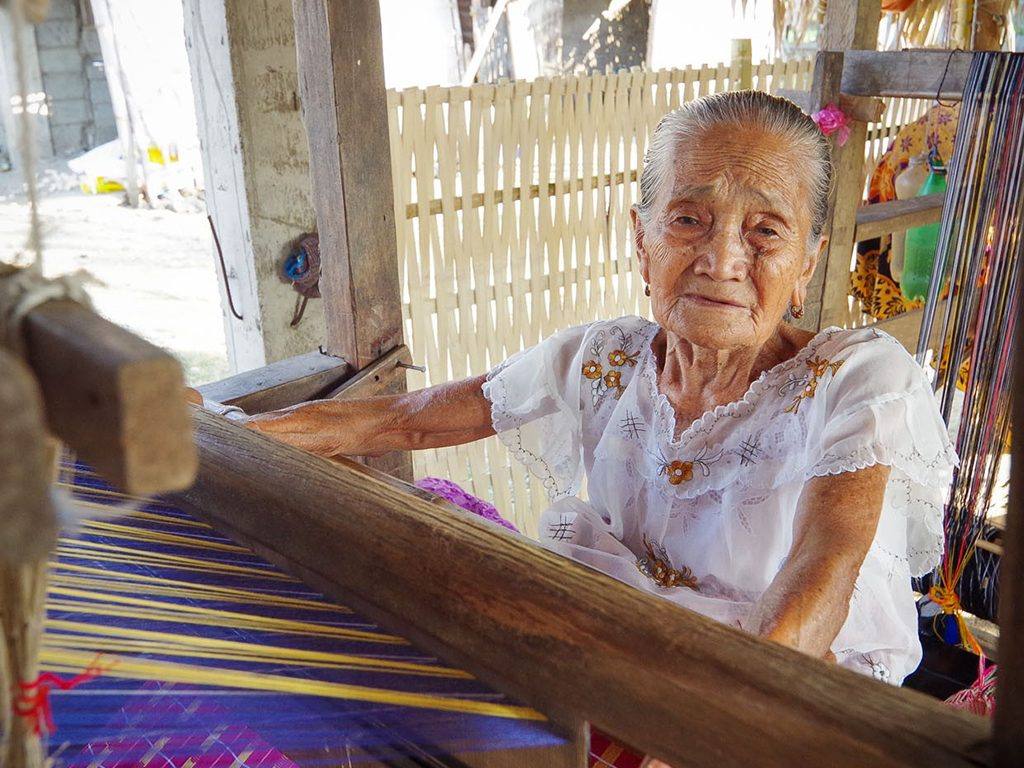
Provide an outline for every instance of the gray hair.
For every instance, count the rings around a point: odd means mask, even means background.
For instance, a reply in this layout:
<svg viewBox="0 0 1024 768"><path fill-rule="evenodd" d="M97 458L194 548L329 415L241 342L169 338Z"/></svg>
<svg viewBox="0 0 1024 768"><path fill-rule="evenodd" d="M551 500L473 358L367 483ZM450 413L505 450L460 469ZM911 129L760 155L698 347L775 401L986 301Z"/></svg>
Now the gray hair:
<svg viewBox="0 0 1024 768"><path fill-rule="evenodd" d="M640 199L637 206L640 217L647 220L661 186L671 171L674 150L682 140L705 134L711 129L729 125L740 125L760 128L767 133L787 137L796 152L807 154L811 172L812 222L811 237L816 240L823 231L828 213L828 203L834 172L829 143L814 121L791 101L759 91L734 91L713 94L688 103L664 116L653 133L644 161L640 182Z"/></svg>

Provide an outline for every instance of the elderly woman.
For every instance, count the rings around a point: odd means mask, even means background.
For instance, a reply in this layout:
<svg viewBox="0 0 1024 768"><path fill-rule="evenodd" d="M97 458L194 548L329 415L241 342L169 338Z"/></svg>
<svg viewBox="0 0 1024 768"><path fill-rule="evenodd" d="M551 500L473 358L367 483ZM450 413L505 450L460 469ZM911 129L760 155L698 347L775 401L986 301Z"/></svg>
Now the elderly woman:
<svg viewBox="0 0 1024 768"><path fill-rule="evenodd" d="M641 202L632 211L640 273L647 284L654 320L631 316L565 329L480 376L403 395L351 402L319 401L252 418L251 427L326 457L457 445L496 434L546 487L553 502L541 519L542 540L554 550L699 613L898 685L915 668L921 655L910 577L931 570L942 550L942 501L956 460L924 373L895 339L873 329L803 331L782 321L786 314L799 318L821 248L832 169L829 147L814 123L793 104L760 92L720 93L689 104L664 118L654 134L641 179ZM577 496L585 478L587 498Z"/></svg>

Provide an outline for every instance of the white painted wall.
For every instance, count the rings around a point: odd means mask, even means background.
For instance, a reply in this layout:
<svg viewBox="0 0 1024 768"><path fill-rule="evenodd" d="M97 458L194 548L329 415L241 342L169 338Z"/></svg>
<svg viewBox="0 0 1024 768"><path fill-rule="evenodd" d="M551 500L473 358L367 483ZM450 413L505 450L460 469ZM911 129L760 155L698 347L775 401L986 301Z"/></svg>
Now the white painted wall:
<svg viewBox="0 0 1024 768"><path fill-rule="evenodd" d="M380 0L381 23L386 85L390 88L422 87L432 85L453 85L459 82L464 65L461 33L456 0Z"/></svg>
<svg viewBox="0 0 1024 768"><path fill-rule="evenodd" d="M731 54L731 39L748 38L752 40L752 55L754 62L774 57L773 4L767 0L748 0L745 13L737 0L654 0L649 35L649 68L657 69L729 62Z"/></svg>

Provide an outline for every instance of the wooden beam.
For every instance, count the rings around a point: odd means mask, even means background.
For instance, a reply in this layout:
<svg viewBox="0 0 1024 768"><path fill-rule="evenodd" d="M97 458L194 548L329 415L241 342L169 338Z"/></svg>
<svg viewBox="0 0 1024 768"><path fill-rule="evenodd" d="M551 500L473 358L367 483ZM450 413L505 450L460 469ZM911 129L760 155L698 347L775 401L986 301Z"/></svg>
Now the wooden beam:
<svg viewBox="0 0 1024 768"><path fill-rule="evenodd" d="M24 321L25 354L46 401L47 416L51 429L107 480L127 493L143 495L175 491L191 484L197 465L180 363L168 353L72 301L51 301L32 310Z"/></svg>
<svg viewBox="0 0 1024 768"><path fill-rule="evenodd" d="M1001 566L999 605L999 665L994 737L995 745L995 768L1017 768L1024 753L1024 638L1024 439L1024 320L1018 313L1013 365L1015 386L1011 400L1013 438L1011 447L1010 492L1003 540L1005 551Z"/></svg>
<svg viewBox="0 0 1024 768"><path fill-rule="evenodd" d="M195 422L202 469L196 484L178 497L202 517L316 587L572 728L582 719L672 764L711 768L828 766L846 768L941 765L948 767L985 765L989 734L987 722L912 691L897 689L712 621L569 560L454 507L427 502L403 489L402 483L349 462L331 463L199 410Z"/></svg>
<svg viewBox="0 0 1024 768"><path fill-rule="evenodd" d="M885 102L880 99L869 97L855 96L840 92L838 106L849 118L864 122L878 122L885 113ZM791 101L809 114L815 111L815 99L811 91L781 89L776 91L776 95Z"/></svg>
<svg viewBox="0 0 1024 768"><path fill-rule="evenodd" d="M843 146L834 145L833 158L835 169L834 191L830 201L829 244L808 290L808 305L803 323L817 329L834 324L845 325L849 318L849 275L854 245L855 217L863 196L864 149L868 125L861 121L851 120L849 138ZM830 102L837 102L840 92L857 95L842 86L842 75L847 57L858 49L874 50L877 46L878 28L881 15L881 0L830 0L826 8L820 43L822 51L816 63L815 85L812 89L818 110ZM835 57L837 50L843 53L837 72L833 71L835 59L821 59L827 51ZM830 68L826 77L820 79L816 70L827 62Z"/></svg>
<svg viewBox="0 0 1024 768"><path fill-rule="evenodd" d="M312 194L317 219L322 267L320 282L327 327L326 350L361 369L402 343L402 321L388 124L382 50L379 3L362 0L293 0L295 36L303 114L310 149Z"/></svg>
<svg viewBox="0 0 1024 768"><path fill-rule="evenodd" d="M209 400L235 406L250 414L261 413L286 407L302 402L327 397L342 382L353 374L354 368L342 359L319 352L311 352L290 358L199 387L200 393Z"/></svg>
<svg viewBox="0 0 1024 768"><path fill-rule="evenodd" d="M860 206L856 212L856 220L855 241L860 242L871 239L940 221L945 194L934 194L902 200L896 200L869 205Z"/></svg>
<svg viewBox="0 0 1024 768"><path fill-rule="evenodd" d="M881 0L829 0L826 6L819 42L820 50L827 51L876 50L878 41L878 32L881 15Z"/></svg>
<svg viewBox="0 0 1024 768"><path fill-rule="evenodd" d="M405 372L409 366L413 365L410 350L403 344L347 379L329 392L326 397L341 399L362 399L389 393L395 390L395 379L405 380Z"/></svg>
<svg viewBox="0 0 1024 768"><path fill-rule="evenodd" d="M955 52L936 50L914 50L910 51L851 51L847 53L842 79L842 91L849 94L868 96L922 98L935 99L937 94L942 100L961 100L973 53L963 51Z"/></svg>
<svg viewBox="0 0 1024 768"><path fill-rule="evenodd" d="M748 90L752 88L752 42L750 38L739 38L731 40L731 56L730 77L735 77L735 81L731 85L733 90Z"/></svg>
<svg viewBox="0 0 1024 768"><path fill-rule="evenodd" d="M304 118L310 151L312 195L317 219L321 259L320 286L327 328L326 352L343 358L361 370L404 342L388 122L382 48L379 3L362 0L293 0L295 35ZM370 458L369 463L411 480L411 459L391 456L378 461ZM405 376L393 378L391 393L405 392Z"/></svg>
<svg viewBox="0 0 1024 768"><path fill-rule="evenodd" d="M901 314L895 317L877 321L872 326L876 328L890 334L904 345L911 354L915 354L917 349L923 317L923 310L916 309ZM936 318L941 318L946 309L946 300L941 300L936 308ZM931 336L930 345L933 349L937 337L941 329L936 325Z"/></svg>
<svg viewBox="0 0 1024 768"><path fill-rule="evenodd" d="M795 323L806 330L818 330L823 324L823 311L822 306L829 266L829 257L833 241L831 237L836 225L837 201L841 188L839 172L840 160L843 155L842 148L833 145L833 160L835 167L836 179L833 183L830 192L828 217L825 223L824 233L830 237L830 249L823 254L808 286L803 317ZM807 110L812 113L831 103L838 102L844 53L832 51L819 51L816 56L810 103ZM856 122L850 130L855 132Z"/></svg>

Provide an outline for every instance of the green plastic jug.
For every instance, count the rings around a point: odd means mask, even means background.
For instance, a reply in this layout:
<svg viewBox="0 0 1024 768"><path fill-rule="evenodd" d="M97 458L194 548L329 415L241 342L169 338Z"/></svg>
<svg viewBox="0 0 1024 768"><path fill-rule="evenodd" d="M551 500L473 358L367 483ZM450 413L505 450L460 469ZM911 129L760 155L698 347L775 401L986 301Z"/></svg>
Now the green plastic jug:
<svg viewBox="0 0 1024 768"><path fill-rule="evenodd" d="M903 272L900 281L901 291L907 300L926 299L929 290L940 227L939 222L911 229L906 234ZM919 191L917 196L945 193L947 184L945 166L934 160L930 163L931 168L930 173Z"/></svg>

